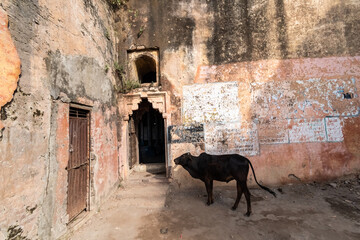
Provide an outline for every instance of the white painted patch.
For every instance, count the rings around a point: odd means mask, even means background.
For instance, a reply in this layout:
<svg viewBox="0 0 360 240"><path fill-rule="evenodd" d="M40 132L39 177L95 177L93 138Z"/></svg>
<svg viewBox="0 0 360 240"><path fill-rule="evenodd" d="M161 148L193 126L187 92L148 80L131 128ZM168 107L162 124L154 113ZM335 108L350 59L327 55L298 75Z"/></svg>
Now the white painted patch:
<svg viewBox="0 0 360 240"><path fill-rule="evenodd" d="M327 137L327 141L332 142L341 142L345 139L344 138L342 131L342 127L343 123L342 119L335 117L333 118L325 118L326 129Z"/></svg>
<svg viewBox="0 0 360 240"><path fill-rule="evenodd" d="M246 129L241 128L241 123L227 123L225 124L205 124L205 149L207 153L212 154L231 154L235 153L247 156L251 156L259 154L259 143L258 141L256 125L254 124L251 129L246 128Z"/></svg>
<svg viewBox="0 0 360 240"><path fill-rule="evenodd" d="M185 124L204 123L211 123L218 122L222 123L227 122L235 122L240 120L238 93L238 82L226 82L224 83L216 83L200 84L188 85L183 87L183 110L184 122Z"/></svg>
<svg viewBox="0 0 360 240"><path fill-rule="evenodd" d="M324 119L320 118L322 119L296 119L292 120L289 124L291 124L291 128L289 131L289 139L290 143L311 142L322 142L326 141L326 133L325 128Z"/></svg>

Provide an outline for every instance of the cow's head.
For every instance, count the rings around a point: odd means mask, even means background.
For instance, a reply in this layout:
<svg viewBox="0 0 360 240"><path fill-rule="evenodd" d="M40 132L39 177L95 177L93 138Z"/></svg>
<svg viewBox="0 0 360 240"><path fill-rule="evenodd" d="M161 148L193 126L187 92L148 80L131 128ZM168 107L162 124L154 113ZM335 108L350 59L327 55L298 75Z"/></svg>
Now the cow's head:
<svg viewBox="0 0 360 240"><path fill-rule="evenodd" d="M174 159L175 164L183 166L189 165L189 163L191 163L192 158L191 160L192 155L188 152L188 153L183 154L180 156Z"/></svg>

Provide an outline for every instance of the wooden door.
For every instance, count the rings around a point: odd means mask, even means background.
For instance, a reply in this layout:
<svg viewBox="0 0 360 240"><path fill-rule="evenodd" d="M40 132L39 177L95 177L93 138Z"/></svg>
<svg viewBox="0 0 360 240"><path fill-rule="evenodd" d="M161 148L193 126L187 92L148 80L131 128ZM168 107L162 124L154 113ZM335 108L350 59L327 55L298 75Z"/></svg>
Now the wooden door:
<svg viewBox="0 0 360 240"><path fill-rule="evenodd" d="M128 125L129 143L128 150L129 148L129 158L128 160L129 164L129 168L132 169L137 162L137 156L138 158L137 149L137 143L136 128L135 124L134 117L130 117Z"/></svg>
<svg viewBox="0 0 360 240"><path fill-rule="evenodd" d="M89 111L74 108L70 108L69 129L69 139L70 143L69 150L69 160L67 168L68 174L68 205L67 210L70 220L74 219L78 215L87 208L89 183Z"/></svg>

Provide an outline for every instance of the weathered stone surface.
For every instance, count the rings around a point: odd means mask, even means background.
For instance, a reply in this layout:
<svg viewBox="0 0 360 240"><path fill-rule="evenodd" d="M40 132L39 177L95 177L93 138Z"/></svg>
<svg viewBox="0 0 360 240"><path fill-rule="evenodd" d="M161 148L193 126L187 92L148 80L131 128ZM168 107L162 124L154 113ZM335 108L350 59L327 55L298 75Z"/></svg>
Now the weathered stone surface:
<svg viewBox="0 0 360 240"><path fill-rule="evenodd" d="M97 158L91 162L90 208L96 208L110 192L119 180L118 166L121 158L118 151L120 131L119 116L114 88L115 78L112 69L106 73L105 64L112 66L116 59L115 44L116 39L112 27L111 11L104 1L92 0L60 1L56 2L47 0L31 1L7 0L1 2L1 6L9 17L9 30L21 60L22 72L13 100L2 108L1 119L6 126L0 141L0 166L2 170L0 176L0 230L6 237L9 226L17 224L23 231L23 235L31 239L56 239L68 230L67 199L67 189L68 173L65 169L68 163L69 141L69 102L90 106L91 112L91 154Z"/></svg>
<svg viewBox="0 0 360 240"><path fill-rule="evenodd" d="M128 121L143 99L147 99L153 108L159 111L164 118L166 165L170 174L174 158L185 152L190 152L196 155L204 151L215 154L238 153L250 156L258 174L265 183L279 184L291 181L288 174L293 174L305 181L322 180L360 171L359 132L360 47L359 40L360 3L356 1L324 0L320 1L282 0L218 0L200 1L176 0L124 1L114 14L104 0L51 1L47 0L26 1L6 0L0 4L10 19L9 29L22 63L22 74L12 101L1 108L1 119L7 127L0 134L0 166L3 171L0 175L0 232L6 236L8 227L14 226L29 238L49 239L57 238L67 231L67 167L69 147L69 107L74 103L90 108L90 208L94 210L109 193L120 177L126 178L130 172L128 156L130 131ZM150 55L155 61L157 85L139 88L127 95L117 95L121 78L134 78L140 73L133 61L146 52L156 51ZM172 175L183 186L191 186L190 178L180 170ZM116 65L123 66L122 76L116 76Z"/></svg>
<svg viewBox="0 0 360 240"><path fill-rule="evenodd" d="M8 17L5 11L4 11L0 5L0 83L0 110L8 102L12 99L14 92L16 88L20 73L20 59L8 29ZM0 120L0 129L3 129L3 124Z"/></svg>

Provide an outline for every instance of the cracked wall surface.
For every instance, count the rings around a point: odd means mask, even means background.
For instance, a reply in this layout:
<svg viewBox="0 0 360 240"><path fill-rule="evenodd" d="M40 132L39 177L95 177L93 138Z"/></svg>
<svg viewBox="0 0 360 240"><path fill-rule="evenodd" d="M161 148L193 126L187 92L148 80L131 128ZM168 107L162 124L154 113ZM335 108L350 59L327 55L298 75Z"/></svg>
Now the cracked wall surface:
<svg viewBox="0 0 360 240"><path fill-rule="evenodd" d="M31 239L56 239L68 231L69 217L67 211L67 191L68 173L66 169L69 158L69 108L72 103L89 106L90 112L90 152L91 184L89 195L90 209L97 207L117 185L119 178L118 167L121 157L118 152L120 133L116 91L114 90L115 80L112 66L117 57L115 42L117 41L112 26L112 11L106 2L97 0L55 1L41 0L24 1L16 0L6 0L1 2L0 8L4 9L1 14L3 22L3 11L9 16L9 32L21 60L22 70L13 100L1 109L1 118L5 126L0 143L0 180L0 233L6 237L11 226L21 229L21 235ZM110 71L105 70L107 65L111 67ZM3 27L1 24L1 37Z"/></svg>
<svg viewBox="0 0 360 240"><path fill-rule="evenodd" d="M174 168L173 159L186 151L197 155L204 151L215 154L237 153L249 156L262 182L275 185L294 181L287 177L292 174L305 181L323 180L360 172L359 86L360 76L360 5L359 1L321 0L310 1L292 0L209 0L205 1L175 0L124 1L120 7L112 8L102 0L51 1L47 0L6 0L1 2L0 36L9 38L8 30L3 31L3 16L8 15L10 35L20 58L22 72L17 84L20 63L14 58L16 63L12 77L12 101L1 107L1 120L5 126L0 137L0 180L0 238L7 235L7 230L15 230L31 239L56 239L68 231L67 198L67 165L69 157L69 108L73 103L90 108L90 182L89 199L92 209L100 205L117 184L120 177L126 177L129 172L127 158L128 142L127 121L143 97L147 99L163 114L167 127L166 151L169 169L173 168L172 175L183 187L197 184L181 167ZM156 49L156 62L159 85L135 89L127 95L118 94L121 79L133 78L134 72L125 68L132 64L127 52L145 50ZM2 67L14 60L6 60Z"/></svg>

